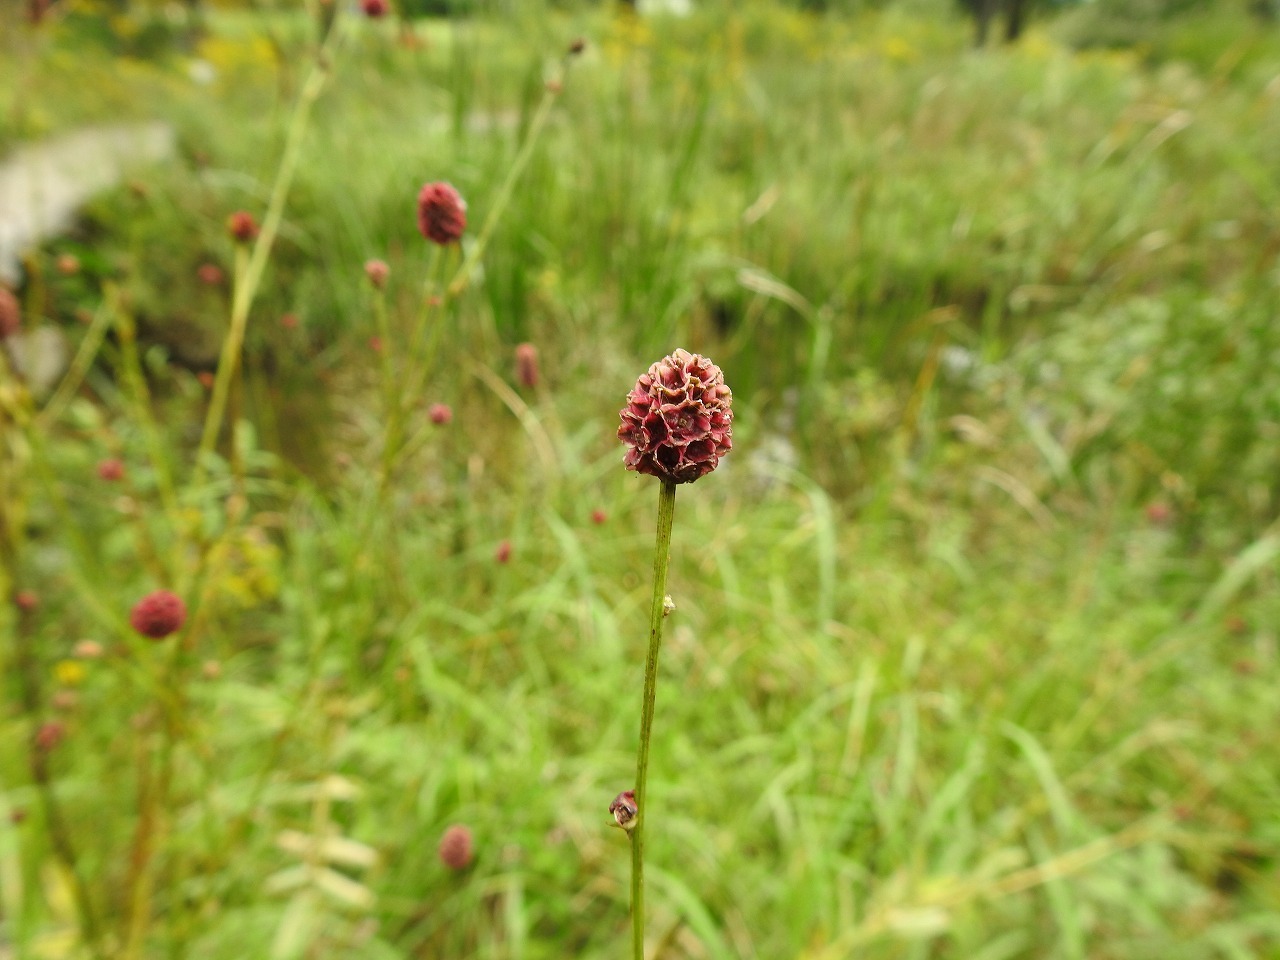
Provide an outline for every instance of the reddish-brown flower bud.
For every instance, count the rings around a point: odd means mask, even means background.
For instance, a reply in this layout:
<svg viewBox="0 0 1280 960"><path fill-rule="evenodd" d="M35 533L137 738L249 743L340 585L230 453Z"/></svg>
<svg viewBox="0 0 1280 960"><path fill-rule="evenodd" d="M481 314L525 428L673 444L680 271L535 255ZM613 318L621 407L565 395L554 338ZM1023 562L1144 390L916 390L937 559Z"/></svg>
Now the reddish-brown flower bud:
<svg viewBox="0 0 1280 960"><path fill-rule="evenodd" d="M390 8L387 0L362 0L362 9L365 15L374 19L379 18L387 14Z"/></svg>
<svg viewBox="0 0 1280 960"><path fill-rule="evenodd" d="M603 509L597 508L591 512L591 519L594 524L601 525L607 521L607 514Z"/></svg>
<svg viewBox="0 0 1280 960"><path fill-rule="evenodd" d="M452 418L452 410L448 405L441 403L435 403L429 409L428 416L432 423L438 425L445 425L451 422Z"/></svg>
<svg viewBox="0 0 1280 960"><path fill-rule="evenodd" d="M472 833L465 825L455 824L447 828L442 835L438 849L439 856L444 865L454 870L461 870L467 867L472 861L474 855Z"/></svg>
<svg viewBox="0 0 1280 960"><path fill-rule="evenodd" d="M34 734L34 745L36 750L42 753L47 753L53 750L65 739L66 729L64 725L56 720L43 723Z"/></svg>
<svg viewBox="0 0 1280 960"><path fill-rule="evenodd" d="M215 379L213 372L205 370L197 373L197 381L206 389L212 389Z"/></svg>
<svg viewBox="0 0 1280 960"><path fill-rule="evenodd" d="M516 370L517 380L521 386L531 389L535 388L539 381L539 361L537 348L532 343L521 343L515 349Z"/></svg>
<svg viewBox="0 0 1280 960"><path fill-rule="evenodd" d="M145 636L157 640L162 639L179 630L185 622L187 614L186 606L180 598L168 591L160 590L147 595L136 604L131 613L130 622L134 629Z"/></svg>
<svg viewBox="0 0 1280 960"><path fill-rule="evenodd" d="M200 282L208 286L217 286L222 284L224 279L224 274L221 268L215 264L209 263L204 263L197 269L197 276Z"/></svg>
<svg viewBox="0 0 1280 960"><path fill-rule="evenodd" d="M512 545L510 540L504 539L498 545L495 551L495 561L499 564L504 565L510 561L512 553Z"/></svg>
<svg viewBox="0 0 1280 960"><path fill-rule="evenodd" d="M365 262L364 268L367 279L375 289L383 289L389 276L390 268L385 261L378 259L371 259Z"/></svg>
<svg viewBox="0 0 1280 960"><path fill-rule="evenodd" d="M6 288L0 285L0 340L5 339L17 332L21 324L22 317L21 306L16 296Z"/></svg>
<svg viewBox="0 0 1280 960"><path fill-rule="evenodd" d="M237 243L246 243L256 238L259 232L259 227L254 217L246 211L236 211L229 216L227 222L227 231Z"/></svg>
<svg viewBox="0 0 1280 960"><path fill-rule="evenodd" d="M100 479L110 482L116 482L122 480L125 472L123 462L117 458L107 458L98 463L96 470Z"/></svg>
<svg viewBox="0 0 1280 960"><path fill-rule="evenodd" d="M70 253L63 253L56 258L55 265L57 271L64 276L72 276L80 272L81 266L79 259L74 255Z"/></svg>
<svg viewBox="0 0 1280 960"><path fill-rule="evenodd" d="M381 353L384 347L383 339L379 335L374 335L369 338L368 343L370 350L376 353Z"/></svg>
<svg viewBox="0 0 1280 960"><path fill-rule="evenodd" d="M299 325L299 318L295 313L287 312L280 316L280 323L283 328L290 330L296 329Z"/></svg>
<svg viewBox="0 0 1280 960"><path fill-rule="evenodd" d="M446 245L459 240L466 226L466 203L454 187L446 182L434 182L423 185L418 198L418 225L424 237L437 244Z"/></svg>
<svg viewBox="0 0 1280 960"><path fill-rule="evenodd" d="M639 379L627 398L627 406L622 409L618 436L628 448L624 460L626 468L674 483L692 482L712 471L732 447L732 393L726 385L721 369L705 357L678 348L673 354L655 363Z"/></svg>
<svg viewBox="0 0 1280 960"><path fill-rule="evenodd" d="M618 794L610 805L609 811L618 826L629 832L634 829L637 821L638 809L634 791L629 790Z"/></svg>
<svg viewBox="0 0 1280 960"><path fill-rule="evenodd" d="M14 596L14 604L20 611L27 612L32 612L39 606L39 599L36 593L30 590L20 590Z"/></svg>

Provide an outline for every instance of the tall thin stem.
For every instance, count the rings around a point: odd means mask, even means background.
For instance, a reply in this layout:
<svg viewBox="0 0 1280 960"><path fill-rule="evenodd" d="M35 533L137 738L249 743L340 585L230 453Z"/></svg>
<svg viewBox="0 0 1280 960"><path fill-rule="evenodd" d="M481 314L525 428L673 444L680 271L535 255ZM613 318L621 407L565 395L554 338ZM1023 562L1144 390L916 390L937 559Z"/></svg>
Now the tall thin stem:
<svg viewBox="0 0 1280 960"><path fill-rule="evenodd" d="M647 777L652 725L655 707L657 670L665 611L666 584L669 566L671 534L674 515L676 484L663 479L660 490L654 565L654 590L651 609L649 640L645 670L643 701L635 790L637 813L635 826L630 832L632 851L631 893L633 928L633 960L644 960L644 912L643 905L644 883L643 861L647 803Z"/></svg>
<svg viewBox="0 0 1280 960"><path fill-rule="evenodd" d="M249 313L283 218L285 202L301 153L311 107L320 95L330 74L331 50L337 45L340 28L334 25L318 54L296 102L287 133L285 146L270 197L263 225L243 270L238 270L235 282L229 330L223 344L212 394L203 429L194 473L193 488L204 481L204 458L212 452L225 415L231 382L239 364Z"/></svg>

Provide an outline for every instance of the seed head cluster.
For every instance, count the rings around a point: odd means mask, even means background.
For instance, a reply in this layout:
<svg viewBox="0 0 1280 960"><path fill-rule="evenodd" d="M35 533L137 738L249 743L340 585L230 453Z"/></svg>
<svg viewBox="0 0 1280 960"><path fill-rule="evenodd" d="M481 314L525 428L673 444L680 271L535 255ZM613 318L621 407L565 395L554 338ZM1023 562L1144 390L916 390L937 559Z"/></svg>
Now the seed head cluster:
<svg viewBox="0 0 1280 960"><path fill-rule="evenodd" d="M624 463L627 469L655 476L673 483L690 483L711 472L732 448L732 394L719 367L703 356L678 349L674 353L653 364L639 379L627 398L627 406L622 409L618 436L627 447Z"/></svg>

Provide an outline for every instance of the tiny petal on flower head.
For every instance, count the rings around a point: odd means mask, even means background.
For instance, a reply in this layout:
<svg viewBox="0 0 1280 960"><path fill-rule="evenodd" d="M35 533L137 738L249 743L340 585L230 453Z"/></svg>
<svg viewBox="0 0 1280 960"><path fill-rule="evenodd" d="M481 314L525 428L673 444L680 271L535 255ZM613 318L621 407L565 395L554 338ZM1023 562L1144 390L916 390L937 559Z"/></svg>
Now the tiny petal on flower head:
<svg viewBox="0 0 1280 960"><path fill-rule="evenodd" d="M0 340L6 339L17 331L21 325L22 315L20 303L15 295L5 287L0 286Z"/></svg>
<svg viewBox="0 0 1280 960"><path fill-rule="evenodd" d="M229 216L227 222L227 230L234 240L239 243L246 243L254 239L258 235L259 227L254 217L246 211L236 211Z"/></svg>
<svg viewBox="0 0 1280 960"><path fill-rule="evenodd" d="M170 591L160 590L146 595L136 604L131 613L130 622L134 629L143 635L153 639L163 639L181 628L186 621L187 611L184 602Z"/></svg>
<svg viewBox="0 0 1280 960"><path fill-rule="evenodd" d="M466 227L466 204L456 189L447 182L434 182L423 185L418 198L418 223L421 233L429 240L440 245L446 245L459 240Z"/></svg>
<svg viewBox="0 0 1280 960"><path fill-rule="evenodd" d="M452 410L448 405L441 403L435 403L429 409L428 416L432 423L438 425L445 425L451 422L452 418Z"/></svg>
<svg viewBox="0 0 1280 960"><path fill-rule="evenodd" d="M638 814L638 806L636 802L634 791L625 791L617 795L608 809L618 826L629 832L635 828Z"/></svg>
<svg viewBox="0 0 1280 960"><path fill-rule="evenodd" d="M390 267L385 261L378 259L371 259L365 262L364 268L367 279L375 289L383 289L390 273Z"/></svg>
<svg viewBox="0 0 1280 960"><path fill-rule="evenodd" d="M438 849L439 856L444 865L454 870L461 870L467 867L472 861L474 855L472 833L465 825L455 824L447 828L442 835Z"/></svg>
<svg viewBox="0 0 1280 960"><path fill-rule="evenodd" d="M374 19L379 18L385 15L389 12L389 5L387 0L362 0L361 6L365 15Z"/></svg>
<svg viewBox="0 0 1280 960"><path fill-rule="evenodd" d="M539 381L539 361L537 348L532 343L522 343L516 347L515 352L517 381L525 388L532 389L536 387Z"/></svg>
<svg viewBox="0 0 1280 960"><path fill-rule="evenodd" d="M622 409L618 436L628 448L624 460L625 468L675 483L692 482L711 472L732 448L732 393L725 383L722 370L707 358L678 349L672 354L655 363L639 379L627 398L627 406Z"/></svg>
<svg viewBox="0 0 1280 960"><path fill-rule="evenodd" d="M124 476L124 465L121 460L114 458L108 458L101 461L97 466L97 473L100 479L110 482L114 482L122 480Z"/></svg>

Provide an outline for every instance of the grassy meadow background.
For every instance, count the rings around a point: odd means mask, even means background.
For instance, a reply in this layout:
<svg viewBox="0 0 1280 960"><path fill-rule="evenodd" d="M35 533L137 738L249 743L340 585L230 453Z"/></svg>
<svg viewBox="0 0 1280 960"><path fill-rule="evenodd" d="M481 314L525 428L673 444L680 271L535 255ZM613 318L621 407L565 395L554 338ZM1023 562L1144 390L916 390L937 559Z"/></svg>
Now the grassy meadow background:
<svg viewBox="0 0 1280 960"><path fill-rule="evenodd" d="M174 126L179 153L93 200L72 231L29 253L20 290L26 326L56 325L82 353L62 393L31 397L7 366L0 404L4 608L0 608L0 958L616 958L627 952L628 850L606 807L633 779L658 483L623 471L616 415L637 375L679 345L714 358L735 393L734 450L713 476L679 491L650 781L648 930L654 959L1280 958L1280 665L1280 31L1227 6L1149 24L1136 46L1085 43L1106 30L1077 12L1034 27L1018 44L975 51L959 11L920 3L842 14L706 1L686 19L523 3L501 15L401 23L345 18L256 303L219 455L195 462L208 388L226 327L236 258L225 220L238 208L262 217L317 38L306 12L208 10L203 34L184 46L162 16L110 16L80 0L39 29L9 20L0 39L0 152L86 125L160 119ZM409 452L383 488L384 371L407 360L432 252L415 228L415 197L424 180L450 180L466 199L474 243L552 80L563 85L469 286L434 322L439 345L407 431ZM166 586L193 611L181 639L153 645L127 626L136 599ZM450 823L472 830L475 862L454 872L436 854ZM385 337L363 264L389 262ZM522 341L540 351L540 383L520 385L512 357Z"/></svg>

